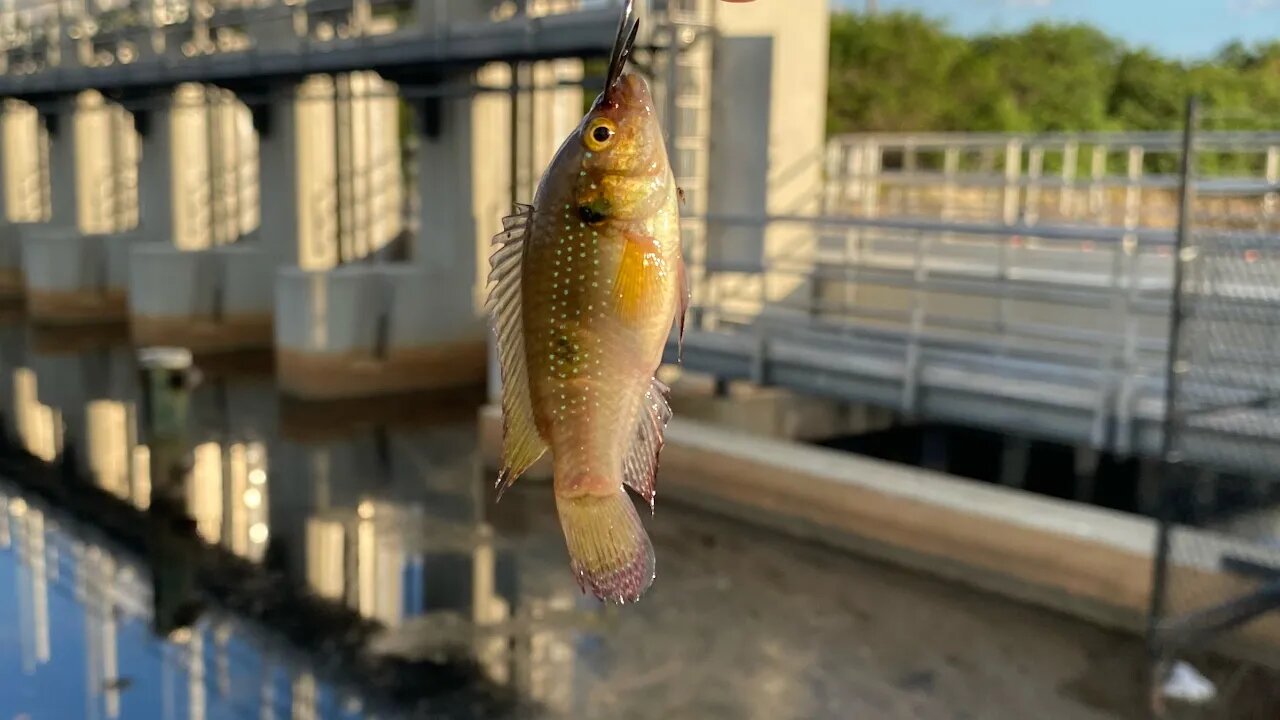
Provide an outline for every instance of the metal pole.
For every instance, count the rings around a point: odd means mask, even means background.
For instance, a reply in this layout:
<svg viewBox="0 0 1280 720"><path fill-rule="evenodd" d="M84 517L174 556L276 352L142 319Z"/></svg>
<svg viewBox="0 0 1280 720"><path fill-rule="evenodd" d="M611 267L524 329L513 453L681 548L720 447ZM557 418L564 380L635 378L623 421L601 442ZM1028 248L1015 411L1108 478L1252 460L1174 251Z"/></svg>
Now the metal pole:
<svg viewBox="0 0 1280 720"><path fill-rule="evenodd" d="M1175 479L1180 458L1173 443L1179 367L1179 337L1182 327L1182 285L1184 281L1184 263L1191 258L1185 257L1189 239L1193 196L1194 142L1199 113L1198 99L1192 95L1187 102L1183 137L1180 176L1178 221L1173 261L1168 349L1166 364L1165 406L1161 444L1162 475L1159 480L1158 534L1148 619L1148 644L1153 660L1158 664L1163 650L1157 636L1158 625L1165 609L1172 516L1170 479Z"/></svg>
<svg viewBox="0 0 1280 720"><path fill-rule="evenodd" d="M519 64L513 61L510 65L509 109L509 166L510 200L513 211L516 203L525 201L520 195L519 176L519 160L518 149L520 137L518 107L519 103L518 72Z"/></svg>
<svg viewBox="0 0 1280 720"><path fill-rule="evenodd" d="M1199 112L1198 99L1193 95L1187 102L1180 177L1178 224L1176 234L1172 278L1168 350L1166 367L1165 410L1162 438L1161 455L1166 462L1175 462L1172 434L1174 426L1174 404L1177 399L1179 339L1183 318L1182 287L1184 280L1184 264L1190 260L1188 253L1192 206L1194 195L1193 176L1194 170L1194 141Z"/></svg>

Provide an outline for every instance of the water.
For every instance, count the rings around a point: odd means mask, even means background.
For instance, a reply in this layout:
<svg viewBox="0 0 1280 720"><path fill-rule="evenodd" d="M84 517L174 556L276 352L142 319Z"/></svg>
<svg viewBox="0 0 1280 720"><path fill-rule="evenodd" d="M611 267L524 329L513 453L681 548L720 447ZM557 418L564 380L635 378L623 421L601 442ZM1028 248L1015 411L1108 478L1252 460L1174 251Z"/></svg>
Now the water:
<svg viewBox="0 0 1280 720"><path fill-rule="evenodd" d="M658 579L639 605L609 609L582 595L571 580L548 485L525 478L497 504L477 454L476 395L464 393L320 406L281 401L262 363L204 362L205 381L190 398L192 467L173 488L149 468L169 451L162 442L138 445L137 373L130 351L104 339L75 349L12 325L0 328L1 390L7 439L0 454L0 717L34 720L216 718L548 718L842 719L847 718L1132 718L1141 714L1145 655L1138 639L663 502L647 524L658 554ZM1209 664L1211 678L1237 677L1233 666Z"/></svg>
<svg viewBox="0 0 1280 720"><path fill-rule="evenodd" d="M871 433L827 437L814 444L926 468L961 477L1004 485L1040 495L1088 504L1150 518L1166 513L1177 523L1198 526L1213 526L1231 522L1237 515L1280 505L1280 483L1245 478L1192 469L1187 474L1200 473L1206 481L1184 496L1162 497L1159 482L1161 472L1157 462L1076 448L1055 442L1014 437L993 431L942 423L900 424Z"/></svg>

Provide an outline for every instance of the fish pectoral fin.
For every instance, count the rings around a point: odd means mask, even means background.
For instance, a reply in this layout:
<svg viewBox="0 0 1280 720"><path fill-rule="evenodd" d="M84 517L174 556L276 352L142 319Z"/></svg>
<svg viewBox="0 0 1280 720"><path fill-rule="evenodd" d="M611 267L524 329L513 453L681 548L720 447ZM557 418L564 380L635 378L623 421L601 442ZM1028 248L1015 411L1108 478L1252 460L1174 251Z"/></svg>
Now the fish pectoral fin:
<svg viewBox="0 0 1280 720"><path fill-rule="evenodd" d="M600 495L586 493L571 495L556 494L556 506L570 558L571 569L584 593L588 588L600 601L621 604L637 601L655 578L655 552L632 501L622 487L617 487L616 492Z"/></svg>
<svg viewBox="0 0 1280 720"><path fill-rule="evenodd" d="M673 415L666 398L669 388L654 377L639 404L635 435L623 461L623 482L647 502L652 514L656 493L656 478L659 456L664 443L665 428Z"/></svg>
<svg viewBox="0 0 1280 720"><path fill-rule="evenodd" d="M655 238L642 234L624 233L624 245L618 271L613 284L612 295L615 312L620 319L629 324L637 323L645 317L647 311L662 300L663 282L668 270L660 252L660 248Z"/></svg>
<svg viewBox="0 0 1280 720"><path fill-rule="evenodd" d="M494 236L493 242L498 248L491 254L487 308L491 316L497 337L502 386L501 401L503 428L502 466L497 479L498 497L522 474L547 451L547 446L539 434L534 419L526 360L521 293L522 267L525 240L533 219L533 207L519 204L513 213L503 219L503 231Z"/></svg>

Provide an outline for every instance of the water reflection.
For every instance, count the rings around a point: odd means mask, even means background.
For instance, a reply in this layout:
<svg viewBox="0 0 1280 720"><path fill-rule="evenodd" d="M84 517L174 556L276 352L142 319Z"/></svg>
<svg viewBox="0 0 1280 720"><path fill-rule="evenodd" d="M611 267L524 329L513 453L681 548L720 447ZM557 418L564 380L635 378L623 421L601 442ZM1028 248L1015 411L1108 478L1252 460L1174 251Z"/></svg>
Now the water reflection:
<svg viewBox="0 0 1280 720"><path fill-rule="evenodd" d="M15 487L1 490L0 579L12 574L15 581L0 596L0 622L20 633L20 663L0 655L0 681L7 690L1 705L6 716L111 718L308 717L319 719L360 717L358 696L319 681L307 665L291 658L289 650L265 641L257 630L232 617L214 614L162 640L150 631L151 600L146 571L136 560L87 530L84 536L49 519L54 514L23 497Z"/></svg>
<svg viewBox="0 0 1280 720"><path fill-rule="evenodd" d="M15 482L3 492L1 573L13 572L14 608L7 625L20 629L21 668L0 669L6 687L41 687L66 678L78 657L85 663L79 707L65 716L147 718L249 717L264 718L376 717L430 703L458 702L458 717L494 717L520 706L574 715L580 643L599 606L565 581L560 539L553 524L535 531L518 523L499 532L487 485L478 474L473 405L458 417L433 411L387 423L366 412L350 423L332 409L281 423L274 389L266 376L212 373L197 385L143 371L128 348L107 347L60 354L33 353L22 337L0 331L5 431L20 448L40 460L76 473L104 494L89 526L70 519L46 525L39 483L5 465ZM304 592L316 605L278 614L299 627L276 628L275 592ZM29 693L14 711L59 715L66 699ZM334 681L311 669L314 664L378 668L366 677L341 672ZM245 580L226 582L218 575L229 566ZM296 646L278 642L278 635L300 639ZM317 433L316 416L327 418Z"/></svg>

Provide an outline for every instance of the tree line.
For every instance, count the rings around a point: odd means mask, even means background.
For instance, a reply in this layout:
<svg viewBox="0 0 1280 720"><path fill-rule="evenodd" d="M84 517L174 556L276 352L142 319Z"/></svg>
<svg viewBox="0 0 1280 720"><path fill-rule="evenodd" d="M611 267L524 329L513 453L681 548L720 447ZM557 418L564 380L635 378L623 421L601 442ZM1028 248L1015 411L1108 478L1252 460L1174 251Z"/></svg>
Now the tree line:
<svg viewBox="0 0 1280 720"><path fill-rule="evenodd" d="M948 31L944 24L915 13L897 12L870 15L840 11L831 15L827 126L829 133L869 131L1015 131L1168 130L1181 128L1186 96L1197 93L1206 109L1204 128L1273 129L1280 125L1280 40L1252 46L1232 42L1210 59L1187 62L1163 57L1148 50L1131 47L1087 24L1036 24L1018 32L965 37Z"/></svg>

